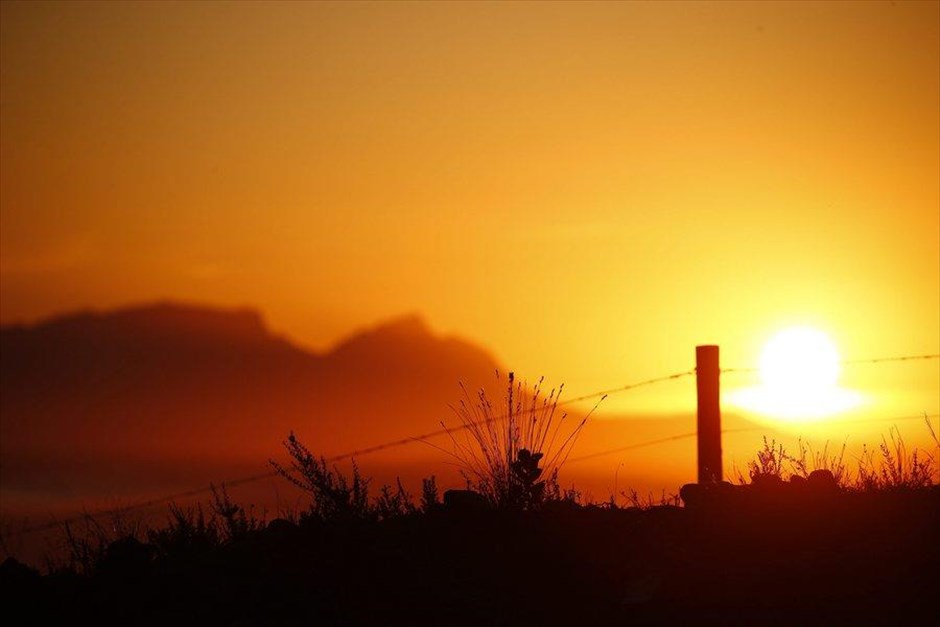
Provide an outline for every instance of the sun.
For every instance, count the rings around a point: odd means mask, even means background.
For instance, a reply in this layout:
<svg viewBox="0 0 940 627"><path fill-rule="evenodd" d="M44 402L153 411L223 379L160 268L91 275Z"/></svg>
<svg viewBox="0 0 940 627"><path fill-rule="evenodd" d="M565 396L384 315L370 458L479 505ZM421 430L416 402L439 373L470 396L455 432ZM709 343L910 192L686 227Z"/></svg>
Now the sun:
<svg viewBox="0 0 940 627"><path fill-rule="evenodd" d="M794 327L779 332L769 340L762 351L759 363L759 371L762 384L769 390L776 390L782 393L791 393L802 394L819 392L833 388L837 383L840 372L839 356L835 345L828 335L817 329L809 327Z"/></svg>
<svg viewBox="0 0 940 627"><path fill-rule="evenodd" d="M856 407L861 401L860 394L838 387L838 380L841 372L839 351L828 334L816 328L800 326L781 330L771 337L764 346L759 359L760 385L732 393L730 399L733 404L759 414L791 422L804 422L829 416Z"/></svg>

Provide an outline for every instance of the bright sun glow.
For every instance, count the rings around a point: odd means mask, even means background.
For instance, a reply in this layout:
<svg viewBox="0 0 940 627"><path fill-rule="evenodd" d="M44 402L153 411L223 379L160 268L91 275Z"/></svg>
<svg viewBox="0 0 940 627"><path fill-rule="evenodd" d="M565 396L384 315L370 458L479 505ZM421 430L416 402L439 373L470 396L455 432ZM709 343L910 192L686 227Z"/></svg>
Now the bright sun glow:
<svg viewBox="0 0 940 627"><path fill-rule="evenodd" d="M761 354L759 362L760 386L738 391L731 395L731 402L743 408L765 415L790 421L808 421L835 414L857 406L861 399L860 394L837 387L840 370L840 359L836 346L825 332L809 327L794 327L779 332L768 341Z"/></svg>
<svg viewBox="0 0 940 627"><path fill-rule="evenodd" d="M760 357L759 368L762 383L768 390L776 390L782 393L798 393L815 392L831 389L837 382L840 371L839 356L835 346L826 334L816 329L804 327L797 327L782 331L773 337L766 345Z"/></svg>

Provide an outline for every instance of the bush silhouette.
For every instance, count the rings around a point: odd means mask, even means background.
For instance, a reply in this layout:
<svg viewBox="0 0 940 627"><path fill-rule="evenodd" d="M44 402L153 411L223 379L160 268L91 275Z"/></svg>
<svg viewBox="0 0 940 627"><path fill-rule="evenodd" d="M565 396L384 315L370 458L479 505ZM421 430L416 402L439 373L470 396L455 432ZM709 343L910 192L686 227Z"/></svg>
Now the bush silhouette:
<svg viewBox="0 0 940 627"><path fill-rule="evenodd" d="M569 424L567 414L557 410L563 386L543 397L542 378L531 390L510 371L503 405L504 411L499 411L485 391L481 389L473 399L462 384L463 399L451 408L459 420L459 428L449 430L453 450L442 449L455 458L470 488L484 496L493 507L524 510L538 508L546 501L566 497L559 488L558 475L591 413L574 425Z"/></svg>

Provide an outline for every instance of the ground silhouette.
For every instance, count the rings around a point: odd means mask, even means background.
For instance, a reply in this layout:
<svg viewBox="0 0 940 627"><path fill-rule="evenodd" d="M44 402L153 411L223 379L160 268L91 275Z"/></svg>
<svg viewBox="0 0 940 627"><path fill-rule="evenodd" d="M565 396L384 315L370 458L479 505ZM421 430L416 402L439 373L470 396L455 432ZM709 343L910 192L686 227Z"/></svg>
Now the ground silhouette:
<svg viewBox="0 0 940 627"><path fill-rule="evenodd" d="M9 615L28 616L40 624L90 619L99 624L292 624L304 621L320 625L549 625L615 624L634 625L917 625L935 613L936 574L940 565L940 489L936 486L910 490L851 491L818 477L812 482L762 483L720 489L683 507L623 508L578 504L569 499L552 500L533 510L496 510L460 499L432 500L381 517L335 520L307 517L297 523L278 518L265 525L244 526L226 542L200 544L197 531L152 537L147 542L126 538L113 542L86 576L66 570L43 576L12 560L1 567L3 606Z"/></svg>

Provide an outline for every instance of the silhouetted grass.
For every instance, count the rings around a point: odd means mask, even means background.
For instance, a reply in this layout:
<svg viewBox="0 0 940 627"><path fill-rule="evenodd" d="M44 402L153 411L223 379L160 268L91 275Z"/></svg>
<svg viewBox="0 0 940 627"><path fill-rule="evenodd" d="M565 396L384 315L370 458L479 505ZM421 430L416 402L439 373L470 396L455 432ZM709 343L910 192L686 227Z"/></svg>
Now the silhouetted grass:
<svg viewBox="0 0 940 627"><path fill-rule="evenodd" d="M172 504L165 525L147 530L138 519L124 515L63 526L65 556L43 576L11 560L0 565L0 601L9 612L29 610L40 625L90 620L125 624L276 624L411 625L640 624L789 625L796 610L801 624L906 625L933 606L933 579L940 564L940 548L935 541L940 515L936 460L920 449L909 450L895 429L890 431L877 451L860 457L858 476L850 477L844 446L836 453L798 441L798 454L790 455L782 444L765 439L738 487L725 484L699 492L697 505L663 491L660 495L621 492L628 505L582 503L572 496L542 494L540 502L482 499L484 508L468 508L441 496L434 477L424 480L418 503L399 481L370 495L368 479L355 466L345 475L291 436L285 443L291 463L273 467L310 497L309 507L272 520L232 501L224 487L212 490L211 502L185 507Z"/></svg>
<svg viewBox="0 0 940 627"><path fill-rule="evenodd" d="M851 481L851 477L845 462L847 443L843 443L838 453L830 453L829 449L830 441L825 441L822 450L815 450L811 444L800 439L798 441L798 457L787 457L794 474L807 479L814 471L823 470L831 473L836 484L841 487L848 487Z"/></svg>
<svg viewBox="0 0 940 627"><path fill-rule="evenodd" d="M462 384L463 397L452 409L462 427L460 436L450 432L452 450L442 449L456 460L470 488L480 494L495 507L515 509L531 509L551 500L572 497L560 489L558 475L588 418L584 418L571 426L567 413L557 411L563 385L544 396L541 379L531 390L510 371L502 404L494 404L483 388L473 398Z"/></svg>
<svg viewBox="0 0 940 627"><path fill-rule="evenodd" d="M838 453L830 453L828 440L819 451L800 438L797 442L798 455L791 455L781 443L763 437L763 445L747 465L750 483L755 484L782 481L793 481L809 479L814 473L825 472L830 476L833 483L841 489L870 492L926 488L936 483L940 476L937 459L928 451L916 448L909 449L897 428L892 426L887 435L883 435L877 451L863 444L854 475L846 462L846 442L841 447ZM940 448L940 440L930 421L925 418L925 423L932 439ZM736 479L739 484L749 483L738 470Z"/></svg>
<svg viewBox="0 0 940 627"><path fill-rule="evenodd" d="M627 500L628 506L643 510L648 510L655 507L670 506L677 507L681 505L681 499L678 494L668 493L664 488L658 496L649 491L645 497L640 495L638 491L634 489L630 489L620 493ZM616 507L616 501L611 501L614 507Z"/></svg>
<svg viewBox="0 0 940 627"><path fill-rule="evenodd" d="M883 436L879 448L880 456L866 446L859 461L859 472L855 487L869 491L880 490L906 490L928 487L933 483L937 462L929 452L918 449L909 450L897 428L892 428L887 436ZM928 419L926 423L935 442L937 441L937 435ZM876 464L876 458L881 462Z"/></svg>

